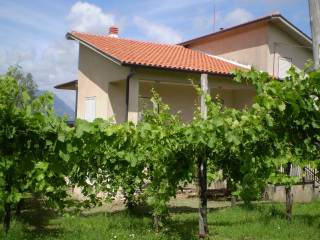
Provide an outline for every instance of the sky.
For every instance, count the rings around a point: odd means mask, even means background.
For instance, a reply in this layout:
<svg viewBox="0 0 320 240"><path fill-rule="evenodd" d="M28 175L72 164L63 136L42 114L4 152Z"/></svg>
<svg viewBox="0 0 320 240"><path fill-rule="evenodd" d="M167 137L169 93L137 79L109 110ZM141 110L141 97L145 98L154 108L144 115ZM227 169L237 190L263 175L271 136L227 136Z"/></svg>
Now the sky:
<svg viewBox="0 0 320 240"><path fill-rule="evenodd" d="M60 97L69 107L74 107L75 95L70 91L55 90L52 86L77 79L78 55L78 47L77 42L66 40L65 35L68 31L73 30L102 34L107 34L109 26L114 25L120 28L120 37L166 43L177 43L210 33L222 27L228 27L276 12L280 13L305 33L310 35L308 0L160 0L94 0L90 1L60 0L0 0L0 73L4 73L9 66L18 64L22 66L25 72L31 72L40 89L52 91ZM215 25L213 18L215 11Z"/></svg>

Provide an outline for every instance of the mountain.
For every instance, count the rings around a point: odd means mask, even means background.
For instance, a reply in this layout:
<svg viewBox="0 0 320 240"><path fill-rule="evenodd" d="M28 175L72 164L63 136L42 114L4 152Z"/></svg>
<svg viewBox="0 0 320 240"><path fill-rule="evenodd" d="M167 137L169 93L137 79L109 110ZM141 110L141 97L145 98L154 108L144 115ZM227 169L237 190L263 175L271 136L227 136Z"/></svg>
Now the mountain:
<svg viewBox="0 0 320 240"><path fill-rule="evenodd" d="M54 109L57 115L63 117L61 116L67 115L68 119L68 121L73 121L74 119L75 113L74 109L73 109L69 106L60 98L57 95L51 92L53 94L54 94ZM45 93L46 91L41 90L37 90L36 93L36 95L40 95Z"/></svg>
<svg viewBox="0 0 320 240"><path fill-rule="evenodd" d="M75 113L74 109L73 109L66 104L63 100L56 95L54 95L54 107L55 111L58 116L62 116L66 115L68 116L68 120L70 121L74 120Z"/></svg>

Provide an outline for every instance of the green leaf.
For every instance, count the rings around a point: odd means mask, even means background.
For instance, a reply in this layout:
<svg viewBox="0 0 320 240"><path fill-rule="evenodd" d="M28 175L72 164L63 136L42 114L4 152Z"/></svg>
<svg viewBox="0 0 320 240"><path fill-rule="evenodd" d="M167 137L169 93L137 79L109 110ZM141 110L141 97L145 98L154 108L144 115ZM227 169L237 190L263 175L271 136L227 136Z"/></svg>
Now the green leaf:
<svg viewBox="0 0 320 240"><path fill-rule="evenodd" d="M285 103L281 103L278 107L279 110L283 112L286 108L286 107Z"/></svg>

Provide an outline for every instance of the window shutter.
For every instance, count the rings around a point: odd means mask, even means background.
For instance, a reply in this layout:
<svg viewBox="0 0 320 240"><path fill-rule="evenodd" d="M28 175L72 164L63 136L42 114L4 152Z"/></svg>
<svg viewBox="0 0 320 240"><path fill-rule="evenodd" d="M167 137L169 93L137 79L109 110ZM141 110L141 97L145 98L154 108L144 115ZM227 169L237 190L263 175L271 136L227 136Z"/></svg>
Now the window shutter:
<svg viewBox="0 0 320 240"><path fill-rule="evenodd" d="M96 117L96 97L87 97L85 101L85 120L89 121L90 122L94 121Z"/></svg>
<svg viewBox="0 0 320 240"><path fill-rule="evenodd" d="M289 58L279 58L279 74L278 72L279 78L283 79L287 76L287 72L290 68L292 64L292 60Z"/></svg>

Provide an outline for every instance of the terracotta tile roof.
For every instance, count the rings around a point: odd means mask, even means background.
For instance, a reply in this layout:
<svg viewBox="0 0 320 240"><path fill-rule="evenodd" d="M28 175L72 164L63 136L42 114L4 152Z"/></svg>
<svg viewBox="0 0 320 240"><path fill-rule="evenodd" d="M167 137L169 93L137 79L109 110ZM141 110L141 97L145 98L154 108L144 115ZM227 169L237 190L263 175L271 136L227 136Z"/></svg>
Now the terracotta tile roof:
<svg viewBox="0 0 320 240"><path fill-rule="evenodd" d="M100 35L96 35L77 32L71 32L67 34L67 38L70 39L78 40L94 48L103 54L104 54L120 64L125 65L135 65L160 68L196 72L223 74L230 74L232 70L241 69L241 66L207 55L204 53L186 48L182 46L177 45L161 44L120 38L116 38Z"/></svg>

